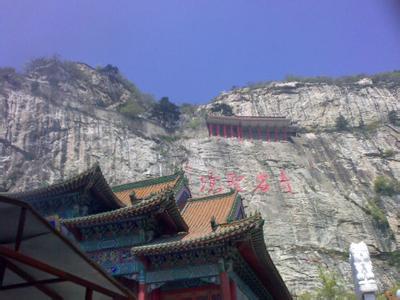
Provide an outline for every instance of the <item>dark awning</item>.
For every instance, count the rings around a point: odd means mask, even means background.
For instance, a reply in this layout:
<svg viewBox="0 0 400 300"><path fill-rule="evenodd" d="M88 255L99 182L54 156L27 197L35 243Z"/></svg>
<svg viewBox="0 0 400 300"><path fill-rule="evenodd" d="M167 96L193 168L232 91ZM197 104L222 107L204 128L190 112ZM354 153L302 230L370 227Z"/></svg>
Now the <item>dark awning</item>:
<svg viewBox="0 0 400 300"><path fill-rule="evenodd" d="M135 298L128 290L107 274L98 266L87 258L73 243L51 227L49 223L24 202L0 196L0 299L90 299L131 299Z"/></svg>

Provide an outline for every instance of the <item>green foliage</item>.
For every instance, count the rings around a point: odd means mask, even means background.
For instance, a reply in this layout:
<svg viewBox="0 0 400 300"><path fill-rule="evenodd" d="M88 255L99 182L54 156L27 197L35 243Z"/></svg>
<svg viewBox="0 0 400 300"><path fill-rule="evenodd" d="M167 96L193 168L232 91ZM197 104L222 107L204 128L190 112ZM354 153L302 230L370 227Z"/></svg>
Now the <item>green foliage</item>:
<svg viewBox="0 0 400 300"><path fill-rule="evenodd" d="M229 105L225 103L214 103L211 108L211 112L215 113L219 113L225 116L230 116L234 115L233 112L232 107Z"/></svg>
<svg viewBox="0 0 400 300"><path fill-rule="evenodd" d="M189 116L193 116L197 108L197 106L189 103L184 103L180 106L180 110L182 114Z"/></svg>
<svg viewBox="0 0 400 300"><path fill-rule="evenodd" d="M331 77L324 76L308 77L292 75L287 75L285 78L286 81L293 82L313 83L320 83L333 84L335 83L335 79Z"/></svg>
<svg viewBox="0 0 400 300"><path fill-rule="evenodd" d="M399 84L400 82L400 70L395 70L391 72L385 72L376 74L370 77L374 83L382 83Z"/></svg>
<svg viewBox="0 0 400 300"><path fill-rule="evenodd" d="M390 253L389 260L389 264L396 267L400 272L400 250L396 250L396 251ZM400 289L400 286L399 287Z"/></svg>
<svg viewBox="0 0 400 300"><path fill-rule="evenodd" d="M307 83L335 84L338 85L346 85L353 84L364 78L370 78L374 84L400 84L400 70L394 70L396 71L374 74L376 75L361 74L350 76L344 76L336 78L324 76L309 77L301 76L290 75L286 76L285 81L293 81Z"/></svg>
<svg viewBox="0 0 400 300"><path fill-rule="evenodd" d="M131 118L135 118L138 117L145 112L145 108L139 104L139 103L132 99L129 100L118 108L118 111L124 115Z"/></svg>
<svg viewBox="0 0 400 300"><path fill-rule="evenodd" d="M335 126L338 131L343 131L348 130L348 122L343 115L340 114L336 119L335 122Z"/></svg>
<svg viewBox="0 0 400 300"><path fill-rule="evenodd" d="M20 75L21 74L18 74L14 68L8 67L3 67L5 68L0 68L0 85L4 82L6 82L17 88L21 88L22 84L22 79Z"/></svg>
<svg viewBox="0 0 400 300"><path fill-rule="evenodd" d="M171 143L176 141L180 139L180 137L176 135L159 135L158 138L166 142Z"/></svg>
<svg viewBox="0 0 400 300"><path fill-rule="evenodd" d="M152 118L160 122L163 126L167 128L171 128L175 127L179 119L180 115L180 111L178 106L171 102L170 102L168 97L162 97L159 102L154 105L151 112L151 118Z"/></svg>
<svg viewBox="0 0 400 300"><path fill-rule="evenodd" d="M61 60L57 55L52 57L43 57L34 59L29 62L25 67L25 72L29 74L36 73L47 78L51 87L55 89L58 88L59 83L63 82L86 81L86 82L90 80L89 76L79 68L77 64L73 62Z"/></svg>
<svg viewBox="0 0 400 300"><path fill-rule="evenodd" d="M104 67L98 67L96 68L98 72L106 76L111 80L109 81L116 83L120 83L138 99L144 100L144 98L146 98L150 95L146 95L142 94L136 86L122 75L117 67L110 64L108 64Z"/></svg>
<svg viewBox="0 0 400 300"><path fill-rule="evenodd" d="M396 126L399 126L400 124L400 120L398 116L397 111L393 110L391 110L388 114L388 119L390 123Z"/></svg>
<svg viewBox="0 0 400 300"><path fill-rule="evenodd" d="M188 127L194 130L200 127L201 123L201 120L202 119L194 117L196 118L192 118L189 122Z"/></svg>
<svg viewBox="0 0 400 300"><path fill-rule="evenodd" d="M130 117L136 117L141 114L149 110L153 106L155 101L153 96L149 94L143 93L131 82L122 75L117 67L110 64L107 64L105 67L97 66L96 69L99 73L105 76L109 79L111 83L116 83L113 88L109 87L108 92L111 98L118 100L122 95L122 90L118 88L120 84L124 88L130 92L130 99L124 104L117 109L122 113Z"/></svg>
<svg viewBox="0 0 400 300"><path fill-rule="evenodd" d="M388 226L388 222L385 214L383 210L378 206L377 201L373 200L369 200L367 204L367 208L366 206L368 212L377 223L386 227Z"/></svg>
<svg viewBox="0 0 400 300"><path fill-rule="evenodd" d="M319 277L322 287L318 289L314 292L308 292L299 296L299 299L304 300L340 300L355 300L355 294L346 290L343 283L339 279L337 274L328 270L324 270L321 266L319 269Z"/></svg>
<svg viewBox="0 0 400 300"><path fill-rule="evenodd" d="M379 128L380 124L381 124L380 121L373 121L369 123L365 126L365 129L370 132L375 131Z"/></svg>
<svg viewBox="0 0 400 300"><path fill-rule="evenodd" d="M374 190L377 194L381 195L392 196L399 193L400 191L400 185L398 181L394 179L391 179L387 177L383 176L379 176L375 178L374 183Z"/></svg>
<svg viewBox="0 0 400 300"><path fill-rule="evenodd" d="M382 158L389 158L394 156L395 154L394 150L392 149L385 149L382 153Z"/></svg>
<svg viewBox="0 0 400 300"><path fill-rule="evenodd" d="M35 81L31 83L31 91L33 95L38 95L40 91L39 87L39 83L36 81Z"/></svg>

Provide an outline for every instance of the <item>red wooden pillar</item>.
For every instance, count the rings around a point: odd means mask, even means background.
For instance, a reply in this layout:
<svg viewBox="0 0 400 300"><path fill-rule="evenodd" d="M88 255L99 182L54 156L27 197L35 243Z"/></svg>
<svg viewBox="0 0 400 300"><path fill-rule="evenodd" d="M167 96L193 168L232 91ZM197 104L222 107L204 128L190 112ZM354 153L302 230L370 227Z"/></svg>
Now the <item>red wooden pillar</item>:
<svg viewBox="0 0 400 300"><path fill-rule="evenodd" d="M223 128L224 138L227 138L227 129L225 124L223 125L224 127Z"/></svg>
<svg viewBox="0 0 400 300"><path fill-rule="evenodd" d="M234 125L230 125L230 136L231 138L234 137L233 126Z"/></svg>
<svg viewBox="0 0 400 300"><path fill-rule="evenodd" d="M237 300L237 295L236 284L232 279L230 282L230 289L231 299L233 300Z"/></svg>
<svg viewBox="0 0 400 300"><path fill-rule="evenodd" d="M154 290L153 291L151 295L151 300L160 300L161 298L161 292L160 288Z"/></svg>
<svg viewBox="0 0 400 300"><path fill-rule="evenodd" d="M146 300L147 296L146 298L146 284L144 282L140 282L139 284L138 299L139 300Z"/></svg>
<svg viewBox="0 0 400 300"><path fill-rule="evenodd" d="M145 270L140 270L139 275L138 282L139 280L138 293L138 300L147 300L147 288L145 278L146 280L146 274Z"/></svg>
<svg viewBox="0 0 400 300"><path fill-rule="evenodd" d="M258 140L261 140L262 139L261 134L261 128L259 127L257 128L258 136Z"/></svg>
<svg viewBox="0 0 400 300"><path fill-rule="evenodd" d="M226 271L222 271L223 272L220 272L221 291L222 300L231 300L231 291L229 277L227 272Z"/></svg>

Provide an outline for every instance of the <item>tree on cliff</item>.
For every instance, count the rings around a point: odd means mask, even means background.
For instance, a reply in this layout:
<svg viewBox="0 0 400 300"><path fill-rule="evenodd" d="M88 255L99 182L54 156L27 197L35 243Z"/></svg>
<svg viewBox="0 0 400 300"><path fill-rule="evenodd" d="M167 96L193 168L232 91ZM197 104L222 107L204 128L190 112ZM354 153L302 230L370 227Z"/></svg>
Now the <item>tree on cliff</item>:
<svg viewBox="0 0 400 300"><path fill-rule="evenodd" d="M211 112L215 113L219 113L222 115L226 116L230 116L234 115L233 112L232 107L229 105L225 103L215 103L211 108Z"/></svg>
<svg viewBox="0 0 400 300"><path fill-rule="evenodd" d="M171 102L170 102L168 97L162 97L158 103L154 104L154 105L151 112L151 118L156 120L160 122L163 126L167 128L171 128L175 127L180 116L180 111L178 106Z"/></svg>
<svg viewBox="0 0 400 300"><path fill-rule="evenodd" d="M391 110L388 114L388 119L390 123L396 126L398 126L400 124L400 120L398 116L397 111L393 110Z"/></svg>
<svg viewBox="0 0 400 300"><path fill-rule="evenodd" d="M342 131L348 130L348 126L349 124L348 122L343 115L340 114L336 119L335 121L335 125L337 130Z"/></svg>

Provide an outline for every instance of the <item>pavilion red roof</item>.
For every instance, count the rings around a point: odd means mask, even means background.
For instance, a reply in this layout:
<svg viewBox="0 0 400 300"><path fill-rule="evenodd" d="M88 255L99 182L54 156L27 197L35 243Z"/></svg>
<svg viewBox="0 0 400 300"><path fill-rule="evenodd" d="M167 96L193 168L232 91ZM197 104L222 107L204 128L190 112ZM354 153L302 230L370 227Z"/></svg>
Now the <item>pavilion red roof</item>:
<svg viewBox="0 0 400 300"><path fill-rule="evenodd" d="M167 189L174 188L183 177L183 172L178 172L173 175L158 177L121 185L113 187L112 189L116 197L122 202L126 205L132 205L131 199L136 199L138 200L147 198L152 195L159 193Z"/></svg>

